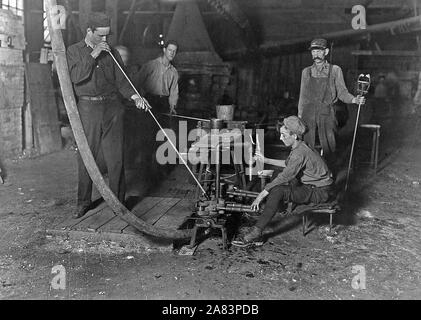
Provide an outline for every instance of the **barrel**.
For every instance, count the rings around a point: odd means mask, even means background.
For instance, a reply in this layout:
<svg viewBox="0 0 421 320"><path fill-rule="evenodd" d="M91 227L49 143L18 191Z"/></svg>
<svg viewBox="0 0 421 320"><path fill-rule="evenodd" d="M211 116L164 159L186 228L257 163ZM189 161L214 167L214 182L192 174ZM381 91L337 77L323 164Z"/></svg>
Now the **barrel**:
<svg viewBox="0 0 421 320"><path fill-rule="evenodd" d="M235 106L233 105L217 105L216 108L217 118L220 119L227 121L233 121L234 117Z"/></svg>

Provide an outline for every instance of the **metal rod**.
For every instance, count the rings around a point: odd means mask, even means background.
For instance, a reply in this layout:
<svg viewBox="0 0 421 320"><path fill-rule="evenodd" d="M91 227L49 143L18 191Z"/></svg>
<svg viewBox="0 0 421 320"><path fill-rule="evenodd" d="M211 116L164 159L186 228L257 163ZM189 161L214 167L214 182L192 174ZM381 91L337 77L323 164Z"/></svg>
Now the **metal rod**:
<svg viewBox="0 0 421 320"><path fill-rule="evenodd" d="M197 179L193 172L191 170L186 162L163 128L151 110L152 109L146 99L144 99L146 105L149 113L165 136L170 144L173 148L179 157L183 164L191 175L197 184L200 188L204 196L208 199L209 199L203 187ZM114 61L130 84L135 92L139 97L142 97L130 79L114 56L109 50L108 52L113 59Z"/></svg>
<svg viewBox="0 0 421 320"><path fill-rule="evenodd" d="M347 191L348 187L349 180L351 167L352 165L353 154L355 146L356 138L358 127L359 119L361 108L361 102L358 107L358 111L356 121L353 138L352 146L351 151L348 168L346 181L345 188L345 192Z"/></svg>
<svg viewBox="0 0 421 320"><path fill-rule="evenodd" d="M166 116L180 118L184 119L193 120L205 122L210 122L210 120L208 119L204 119L192 117L177 115L175 115L164 113L161 114Z"/></svg>

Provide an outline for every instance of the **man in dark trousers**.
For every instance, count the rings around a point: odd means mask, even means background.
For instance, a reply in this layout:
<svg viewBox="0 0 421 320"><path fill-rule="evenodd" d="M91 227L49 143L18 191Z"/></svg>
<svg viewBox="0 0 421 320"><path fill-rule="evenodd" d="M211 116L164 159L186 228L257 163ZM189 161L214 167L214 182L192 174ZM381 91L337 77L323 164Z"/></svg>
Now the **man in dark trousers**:
<svg viewBox="0 0 421 320"><path fill-rule="evenodd" d="M290 116L284 120L283 125L280 129L280 138L287 147L291 147L292 150L287 160L280 160L268 159L258 153L255 155L266 163L285 168L271 183L270 182L258 196L251 206L253 210L258 211L262 201L267 198L265 207L255 226L254 226L238 240L232 242L233 245L243 247L254 245L259 246L263 244L263 239L262 235L263 231L272 219L280 207L290 202L297 204L318 204L328 202L334 193L332 174L324 161L318 152L308 146L302 139L306 129L304 122L296 116Z"/></svg>
<svg viewBox="0 0 421 320"><path fill-rule="evenodd" d="M147 110L147 104L143 97L137 95L123 75L108 52L112 52L122 66L121 58L117 51L110 47L107 41L110 31L110 18L102 13L92 13L89 17L85 39L69 47L67 53L67 57L70 75L78 101L78 109L85 133L93 155L96 160L102 150L108 174L110 188L121 202L125 202L125 184L123 164L123 122L124 108L118 96L118 91L126 98L134 101L137 108ZM91 209L92 181L79 154L78 159L78 170L79 174L77 208L73 216L78 219Z"/></svg>
<svg viewBox="0 0 421 320"><path fill-rule="evenodd" d="M338 99L345 103L364 104L365 98L361 96L354 96L348 92L346 88L342 71L339 66L330 64L326 61L329 51L326 39L314 39L311 43L309 50L311 51L312 58L314 62L312 66L305 68L302 73L300 94L298 106L298 117L304 120L309 130L304 137L305 142L314 149L316 140L316 132L317 130L324 157L328 160L336 150L336 142L335 135L337 128L337 122L335 114L334 105Z"/></svg>

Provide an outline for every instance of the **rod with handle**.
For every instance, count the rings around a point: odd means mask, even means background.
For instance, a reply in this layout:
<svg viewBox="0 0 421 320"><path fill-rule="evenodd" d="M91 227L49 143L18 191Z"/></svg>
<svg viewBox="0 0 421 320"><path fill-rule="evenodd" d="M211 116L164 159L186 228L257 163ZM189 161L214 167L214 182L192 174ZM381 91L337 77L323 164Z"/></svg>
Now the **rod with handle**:
<svg viewBox="0 0 421 320"><path fill-rule="evenodd" d="M349 179L350 177L350 173L352 165L353 155L355 146L357 131L358 129L359 119L361 108L361 102L358 107L358 109L355 127L354 131L353 140L352 144L351 151L348 168L347 173L345 188L345 192L347 192L348 188Z"/></svg>
<svg viewBox="0 0 421 320"><path fill-rule="evenodd" d="M204 196L209 199L207 195L205 190L189 167L188 165L174 144L161 125L151 110L152 109L146 99L143 99L144 103L145 103L149 113L152 117L160 129L168 140L168 141L175 151L179 157L183 164L194 179L197 184L200 188ZM129 83L137 95L142 98L142 97L128 76L114 56L111 51L107 51L110 55L118 67Z"/></svg>
<svg viewBox="0 0 421 320"><path fill-rule="evenodd" d="M176 115L164 113L161 114L169 117L172 117L184 119L191 120L206 122L210 122L210 120L208 119L204 119L192 117L184 116L180 115Z"/></svg>
<svg viewBox="0 0 421 320"><path fill-rule="evenodd" d="M354 132L352 145L348 168L346 181L345 188L345 192L347 192L352 164L354 150L355 146L358 127L359 123L359 119L361 110L361 107L363 103L359 102L357 115ZM367 94L371 84L371 78L369 74L365 75L364 74L360 74L358 78L358 89L359 95L363 97L366 93Z"/></svg>

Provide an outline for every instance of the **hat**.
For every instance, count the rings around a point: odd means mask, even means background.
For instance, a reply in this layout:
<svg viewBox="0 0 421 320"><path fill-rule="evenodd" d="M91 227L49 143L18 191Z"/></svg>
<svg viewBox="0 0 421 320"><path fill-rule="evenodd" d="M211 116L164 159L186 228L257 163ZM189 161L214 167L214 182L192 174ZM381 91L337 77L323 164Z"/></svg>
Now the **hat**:
<svg viewBox="0 0 421 320"><path fill-rule="evenodd" d="M325 39L314 39L311 43L309 49L309 50L318 49L326 49L327 47L327 40Z"/></svg>
<svg viewBox="0 0 421 320"><path fill-rule="evenodd" d="M99 12L91 12L93 13L89 14L87 27L93 29L94 29L101 27L110 27L111 25L111 20L109 16L103 13Z"/></svg>
<svg viewBox="0 0 421 320"><path fill-rule="evenodd" d="M301 119L296 116L291 116L286 118L285 118L283 122L286 129L288 129L292 134L296 134L300 136L304 135L307 129L305 124Z"/></svg>

